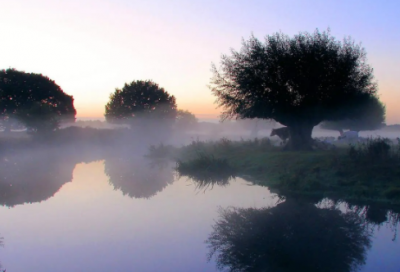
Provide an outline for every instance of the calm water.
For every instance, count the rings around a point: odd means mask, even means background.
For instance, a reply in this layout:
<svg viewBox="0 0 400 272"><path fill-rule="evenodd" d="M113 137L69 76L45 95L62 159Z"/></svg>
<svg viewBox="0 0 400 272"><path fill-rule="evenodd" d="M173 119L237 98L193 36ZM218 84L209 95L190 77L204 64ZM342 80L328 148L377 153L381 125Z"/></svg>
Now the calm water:
<svg viewBox="0 0 400 272"><path fill-rule="evenodd" d="M370 211L369 215L375 223L365 221L365 210L361 207L350 207L344 203L332 207L332 202L325 200L315 205L294 199L280 200L265 187L255 186L241 179L234 180L226 187L215 186L211 189L197 188L196 183L184 177L178 178L168 165L149 169L142 159L125 160L116 158L85 163L44 155L31 155L14 158L3 158L0 187L0 233L4 246L0 248L0 263L7 272L52 271L219 271L218 267L223 269L236 268L240 271L263 271L271 263L285 262L289 259L301 263L305 261L320 268L307 271L348 271L358 263L361 271L400 271L400 241L395 236L400 227L394 223L396 215ZM288 264L281 269L272 271L295 271ZM217 250L209 262L207 258L212 248Z"/></svg>

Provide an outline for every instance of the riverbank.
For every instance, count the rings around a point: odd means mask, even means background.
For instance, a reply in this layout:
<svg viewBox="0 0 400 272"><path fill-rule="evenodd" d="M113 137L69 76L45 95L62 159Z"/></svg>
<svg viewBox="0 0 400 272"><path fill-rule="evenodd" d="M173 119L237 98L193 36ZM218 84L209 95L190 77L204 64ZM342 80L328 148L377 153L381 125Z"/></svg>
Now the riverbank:
<svg viewBox="0 0 400 272"><path fill-rule="evenodd" d="M214 184L221 177L226 177L222 184L231 177L240 176L257 184L267 186L273 191L283 195L293 194L306 195L315 195L345 200L371 201L392 204L400 204L400 150L398 145L393 145L384 139L374 139L362 144L353 146L339 147L333 150L320 150L308 152L285 152L270 143L268 139L249 141L239 141L235 142L225 139L215 142L201 142L195 141L191 144L180 148L165 146L151 147L149 157L171 157L177 162L177 169L180 174L196 179L197 174L199 182L203 185L208 181Z"/></svg>

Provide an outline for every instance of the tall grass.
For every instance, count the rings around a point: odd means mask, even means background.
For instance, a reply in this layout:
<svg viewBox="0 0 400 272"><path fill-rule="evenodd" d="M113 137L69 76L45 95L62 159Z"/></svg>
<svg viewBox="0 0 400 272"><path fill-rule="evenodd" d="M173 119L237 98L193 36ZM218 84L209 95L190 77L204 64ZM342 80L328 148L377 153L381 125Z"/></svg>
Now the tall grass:
<svg viewBox="0 0 400 272"><path fill-rule="evenodd" d="M217 158L212 155L207 155L203 153L199 153L196 158L186 161L178 160L176 169L180 176L186 176L190 178L195 181L198 188L206 188L210 186L218 185L223 186L228 184L230 180L236 177L236 169L224 158Z"/></svg>
<svg viewBox="0 0 400 272"><path fill-rule="evenodd" d="M400 146L392 144L392 140L385 138L371 138L364 142L350 146L348 153L349 157L356 163L360 164L369 163L377 163L381 164L396 163L400 163Z"/></svg>

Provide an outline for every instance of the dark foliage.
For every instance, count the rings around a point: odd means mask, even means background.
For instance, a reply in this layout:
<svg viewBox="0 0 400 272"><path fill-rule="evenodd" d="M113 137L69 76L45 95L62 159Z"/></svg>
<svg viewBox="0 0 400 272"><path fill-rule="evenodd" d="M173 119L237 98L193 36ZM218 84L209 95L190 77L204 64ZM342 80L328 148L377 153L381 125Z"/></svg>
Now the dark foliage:
<svg viewBox="0 0 400 272"><path fill-rule="evenodd" d="M152 81L144 81L138 80L124 85L123 89L116 89L116 91L110 95L110 100L105 107L105 117L107 122L116 123L123 123L142 128L145 126L154 126L154 122L161 121L158 125L172 124L175 121L177 113L177 107L175 97L171 95Z"/></svg>
<svg viewBox="0 0 400 272"><path fill-rule="evenodd" d="M355 118L348 118L343 120L337 121L329 121L321 123L321 128L330 130L334 130L341 131L347 129L354 131L376 130L385 127L385 114L386 110L384 105L380 102L378 98L374 96L370 96L372 97L365 102L367 103L361 104L357 109L358 111Z"/></svg>
<svg viewBox="0 0 400 272"><path fill-rule="evenodd" d="M291 200L287 200L273 208L253 209L232 208L221 210L220 217L215 224L207 242L211 251L210 258L215 254L218 268L236 272L253 271L271 271L275 272L298 271L324 271L347 272L356 270L365 263L366 253L371 243L370 238L371 234L357 214L350 212L343 214L338 210L332 209L318 209L313 203L304 203Z"/></svg>
<svg viewBox="0 0 400 272"><path fill-rule="evenodd" d="M14 69L0 70L0 116L4 125L8 128L12 125L13 119L18 120L33 131L52 130L58 127L59 122L74 122L76 113L73 103L73 97L66 94L63 91L54 81L45 76L38 74L21 72Z"/></svg>
<svg viewBox="0 0 400 272"><path fill-rule="evenodd" d="M182 161L178 160L176 169L181 176L186 176L192 179L196 183L198 188L207 188L208 186L212 186L216 184L221 186L229 184L229 181L234 178L235 178L236 170L230 165L226 159L222 158L217 158L212 155L202 154L204 153L199 153L194 159L187 161Z"/></svg>
<svg viewBox="0 0 400 272"><path fill-rule="evenodd" d="M311 134L313 127L323 121L338 120L355 117L358 111L357 106L367 102L371 97L376 95L376 85L373 81L372 69L367 65L365 50L349 39L338 41L328 32L320 32L316 30L313 34L301 33L291 38L281 33L267 36L264 43L253 37L244 42L240 52L232 50L231 56L223 55L220 70L213 66L214 76L211 81L211 90L217 97L217 104L224 108L223 118L256 118L273 119L290 128L291 135L288 145L288 149L311 149Z"/></svg>
<svg viewBox="0 0 400 272"><path fill-rule="evenodd" d="M376 138L374 139L372 138L360 144L350 147L349 151L349 155L355 162L363 164L366 162L373 162L382 164L386 164L391 162L400 163L400 154L396 147L392 145L390 140L385 138Z"/></svg>

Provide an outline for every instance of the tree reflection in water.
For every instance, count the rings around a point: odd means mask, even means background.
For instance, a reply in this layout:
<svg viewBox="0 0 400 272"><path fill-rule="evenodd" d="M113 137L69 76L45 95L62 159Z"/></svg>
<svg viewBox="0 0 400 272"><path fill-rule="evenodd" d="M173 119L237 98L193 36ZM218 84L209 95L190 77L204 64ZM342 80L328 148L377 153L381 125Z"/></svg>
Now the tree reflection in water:
<svg viewBox="0 0 400 272"><path fill-rule="evenodd" d="M365 263L366 253L371 244L371 231L357 213L353 212L342 213L336 209L321 209L310 203L289 199L275 207L258 209L252 208L247 209L237 208L221 209L219 218L213 227L213 231L206 242L210 249L210 259L215 255L218 268L233 271L271 271L275 272L298 271L327 271L344 272L357 270L361 265Z"/></svg>
<svg viewBox="0 0 400 272"><path fill-rule="evenodd" d="M119 156L117 157L113 157L105 159L105 172L109 179L110 184L114 187L115 190L121 190L123 194L135 198L149 198L153 196L164 189L168 184L172 184L174 180L174 175L171 167L168 163L161 161L156 163L141 157Z"/></svg>
<svg viewBox="0 0 400 272"><path fill-rule="evenodd" d="M0 158L0 205L9 206L11 207L20 204L44 201L52 196L66 183L72 180L72 172L77 162L75 156L66 155L62 150L52 151L44 151L26 152L19 154L15 154L11 156L4 156Z"/></svg>
<svg viewBox="0 0 400 272"><path fill-rule="evenodd" d="M379 228L384 225L387 227L389 227L393 234L392 242L397 239L397 232L400 221L400 214L398 208L398 206L391 206L390 208L380 205L376 204L360 205L356 205L351 203L340 201L335 201L329 200L333 203L327 206L338 208L342 207L346 211L353 212L359 215L366 223L371 228L375 227ZM397 208L395 211L393 208ZM320 202L321 204L324 200Z"/></svg>

